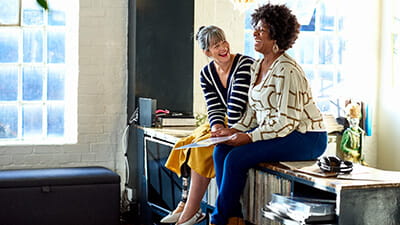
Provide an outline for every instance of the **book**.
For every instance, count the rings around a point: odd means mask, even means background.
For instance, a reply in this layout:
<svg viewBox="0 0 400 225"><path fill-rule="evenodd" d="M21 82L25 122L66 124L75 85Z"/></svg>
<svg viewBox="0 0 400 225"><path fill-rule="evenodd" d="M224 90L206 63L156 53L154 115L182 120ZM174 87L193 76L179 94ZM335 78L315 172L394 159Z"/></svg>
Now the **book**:
<svg viewBox="0 0 400 225"><path fill-rule="evenodd" d="M196 124L196 119L193 117L160 117L158 122L160 127L180 126L195 126Z"/></svg>
<svg viewBox="0 0 400 225"><path fill-rule="evenodd" d="M175 148L176 150L181 149L190 148L194 148L207 147L216 144L220 143L233 139L233 137L236 135L234 134L230 136L218 137L211 137L207 139L203 140L193 143L176 148Z"/></svg>

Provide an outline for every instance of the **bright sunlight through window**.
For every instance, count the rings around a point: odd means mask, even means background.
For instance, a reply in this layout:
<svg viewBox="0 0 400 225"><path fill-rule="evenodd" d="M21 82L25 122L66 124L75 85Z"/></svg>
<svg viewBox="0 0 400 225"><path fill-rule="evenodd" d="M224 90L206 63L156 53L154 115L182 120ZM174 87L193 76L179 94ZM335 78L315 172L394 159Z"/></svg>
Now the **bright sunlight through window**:
<svg viewBox="0 0 400 225"><path fill-rule="evenodd" d="M49 11L42 9L35 0L0 0L0 7L0 136L0 145L21 144L60 144L76 142L77 130L76 110L78 63L77 39L78 21L78 4L76 0L68 1L48 0Z"/></svg>
<svg viewBox="0 0 400 225"><path fill-rule="evenodd" d="M371 21L377 20L372 14L373 6L357 0L351 3L343 0L306 0L302 1L286 0L271 0L272 3L286 4L294 13L301 24L300 34L294 46L287 51L303 68L311 84L316 102L323 113L331 114L337 117L344 115L342 101L344 99L356 99L368 102L374 94L374 59L375 55L371 53L374 48L374 31L370 29L375 25ZM246 11L245 32L245 54L258 58L261 58L254 49L253 31L251 25L251 15L256 7L265 1L256 1L255 5ZM358 8L360 3L363 3L362 15L354 15L357 10L352 9ZM364 54L368 51L372 54Z"/></svg>

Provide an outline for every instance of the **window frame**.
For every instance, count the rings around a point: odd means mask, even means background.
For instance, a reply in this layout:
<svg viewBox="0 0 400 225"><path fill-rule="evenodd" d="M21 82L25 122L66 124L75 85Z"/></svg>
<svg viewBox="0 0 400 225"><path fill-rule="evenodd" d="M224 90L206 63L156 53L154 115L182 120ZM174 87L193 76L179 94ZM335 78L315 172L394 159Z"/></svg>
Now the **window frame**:
<svg viewBox="0 0 400 225"><path fill-rule="evenodd" d="M72 144L77 142L77 106L78 84L78 45L79 13L79 1L75 0L68 1L64 3L54 2L58 0L49 0L49 10L56 10L58 6L65 11L65 26L52 26L48 24L48 16L49 11L43 9L43 25L25 26L22 21L23 13L22 14L24 0L20 0L19 11L19 24L8 25L0 24L0 29L12 28L18 30L19 34L18 47L18 63L0 63L0 68L10 67L18 69L18 95L17 100L9 101L0 101L0 105L16 105L18 110L17 134L17 138L0 138L0 146L19 145L43 145L66 144ZM34 68L42 67L44 72L42 74L43 79L42 83L43 87L42 99L38 101L28 101L23 100L22 92L23 84L22 76L23 70L26 66ZM23 57L23 31L33 29L42 30L43 43L42 62L36 63L25 63ZM32 104L41 105L42 111L42 135L33 137L24 137L22 133L23 120L22 113L22 107ZM47 30L62 30L65 34L65 61L60 65L48 63L47 52L48 52L47 39ZM63 67L65 72L64 81L64 100L58 101L48 100L46 91L47 87L47 73L48 69L54 67ZM47 109L48 103L64 105L64 135L61 137L49 137L47 134ZM61 6L59 4L66 4Z"/></svg>

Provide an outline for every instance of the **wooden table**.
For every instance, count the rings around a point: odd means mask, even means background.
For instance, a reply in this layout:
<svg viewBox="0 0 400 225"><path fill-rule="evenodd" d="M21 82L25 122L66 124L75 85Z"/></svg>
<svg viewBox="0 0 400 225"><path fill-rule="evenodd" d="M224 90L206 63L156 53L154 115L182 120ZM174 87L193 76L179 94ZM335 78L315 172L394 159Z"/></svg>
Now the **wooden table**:
<svg viewBox="0 0 400 225"><path fill-rule="evenodd" d="M347 175L340 175L336 177L326 177L319 169L314 161L302 162L263 163L256 168L249 171L249 181L243 198L246 208L246 216L249 221L255 224L272 224L261 217L261 208L270 201L272 193L290 194L294 196L320 198L336 200L336 213L338 217L338 224L345 225L396 225L400 224L400 172L390 171L385 171L359 165L355 165L351 174Z"/></svg>

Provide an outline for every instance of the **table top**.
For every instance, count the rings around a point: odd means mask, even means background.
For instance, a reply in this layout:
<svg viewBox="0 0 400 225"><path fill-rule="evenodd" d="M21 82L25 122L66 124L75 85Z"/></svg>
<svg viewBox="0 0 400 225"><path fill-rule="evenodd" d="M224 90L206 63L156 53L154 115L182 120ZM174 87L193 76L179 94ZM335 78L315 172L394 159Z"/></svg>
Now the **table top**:
<svg viewBox="0 0 400 225"><path fill-rule="evenodd" d="M144 130L145 135L146 135L166 141L173 143L174 143L179 140L179 139L190 135L196 127L185 126L183 127L170 127L156 128L150 127L152 128L143 127L139 127L139 128Z"/></svg>
<svg viewBox="0 0 400 225"><path fill-rule="evenodd" d="M353 171L349 174L328 174L321 172L315 161L299 161L295 162L264 163L259 166L262 168L277 172L291 177L296 180L311 184L317 188L337 193L338 191L348 189L384 188L385 187L400 187L400 171L390 171L382 170L357 164L354 164Z"/></svg>

